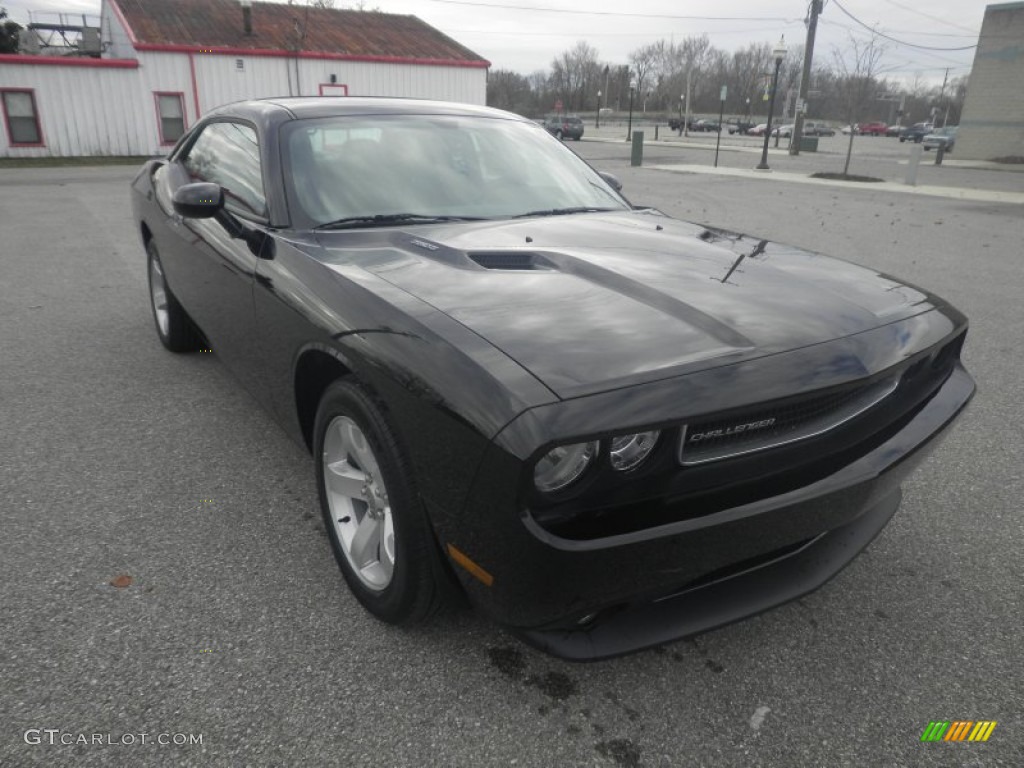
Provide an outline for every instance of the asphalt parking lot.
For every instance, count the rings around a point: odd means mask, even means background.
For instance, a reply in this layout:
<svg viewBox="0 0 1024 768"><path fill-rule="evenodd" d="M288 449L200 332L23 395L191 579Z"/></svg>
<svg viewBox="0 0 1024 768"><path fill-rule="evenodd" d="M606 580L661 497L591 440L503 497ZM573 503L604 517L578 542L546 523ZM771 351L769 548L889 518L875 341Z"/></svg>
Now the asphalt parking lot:
<svg viewBox="0 0 1024 768"><path fill-rule="evenodd" d="M903 508L870 548L822 590L768 614L683 642L612 661L577 666L546 657L467 611L414 631L385 627L365 614L345 589L317 514L311 463L211 354L170 355L157 342L148 305L143 254L129 215L127 167L0 169L0 558L0 766L100 765L607 766L1015 766L1024 765L1024 516L1024 429L1021 425L1024 321L1023 207L871 191L870 187L831 188L631 168L626 144L580 142L573 150L621 178L631 199L691 220L736 229L836 255L919 283L951 301L972 319L964 357L980 391L956 429L905 486ZM922 743L919 736L931 720L993 720L999 723L987 743ZM1001 188L1024 174L955 170L980 187ZM102 736L101 743L59 745L62 734ZM651 149L647 160L669 163L684 149ZM119 575L131 576L127 587L109 585Z"/></svg>

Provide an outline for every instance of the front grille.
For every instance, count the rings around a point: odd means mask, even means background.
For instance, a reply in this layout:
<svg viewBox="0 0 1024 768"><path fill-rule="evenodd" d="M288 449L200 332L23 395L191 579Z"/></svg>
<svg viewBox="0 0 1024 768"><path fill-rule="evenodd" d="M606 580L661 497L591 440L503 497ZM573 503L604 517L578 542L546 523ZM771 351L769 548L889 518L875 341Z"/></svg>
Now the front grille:
<svg viewBox="0 0 1024 768"><path fill-rule="evenodd" d="M776 447L822 434L845 423L879 403L898 387L899 377L891 377L874 383L840 391L815 395L782 404L754 409L726 418L719 418L690 425L685 429L680 443L679 460L684 465L691 466Z"/></svg>

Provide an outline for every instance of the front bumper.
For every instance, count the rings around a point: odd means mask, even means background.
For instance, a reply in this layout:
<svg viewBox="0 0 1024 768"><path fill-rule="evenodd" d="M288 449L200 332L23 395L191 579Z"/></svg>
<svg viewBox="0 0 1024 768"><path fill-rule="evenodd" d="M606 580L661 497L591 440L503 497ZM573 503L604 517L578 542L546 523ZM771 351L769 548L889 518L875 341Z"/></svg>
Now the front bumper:
<svg viewBox="0 0 1024 768"><path fill-rule="evenodd" d="M895 513L902 498L898 488L845 525L824 533L790 553L732 575L659 599L629 604L603 618L598 617L586 626L543 630L523 630L518 633L527 642L551 654L574 661L592 661L619 655L712 630L773 608L800 597L818 588L834 576L874 539Z"/></svg>
<svg viewBox="0 0 1024 768"><path fill-rule="evenodd" d="M571 540L558 537L509 509L492 509L481 525L459 531L457 539L439 532L476 558L495 577L488 587L460 573L471 601L484 613L519 632L528 641L553 654L574 660L591 660L621 654L709 630L775 607L821 586L856 556L886 524L899 505L901 481L924 459L972 397L976 385L958 362L947 380L901 428L878 446L827 476L794 490L692 519L596 540Z"/></svg>
<svg viewBox="0 0 1024 768"><path fill-rule="evenodd" d="M593 540L559 538L516 507L514 496L500 492L521 472L521 464L514 456L495 450L485 458L465 513L457 520L431 509L440 540L457 546L494 578L486 586L457 566L456 570L472 603L484 614L522 634L523 638L557 655L577 659L592 659L628 652L719 627L770 608L815 590L843 568L885 525L899 505L900 483L927 455L974 394L975 383L957 360L948 377L920 407L884 439L836 470L778 494L703 515Z"/></svg>

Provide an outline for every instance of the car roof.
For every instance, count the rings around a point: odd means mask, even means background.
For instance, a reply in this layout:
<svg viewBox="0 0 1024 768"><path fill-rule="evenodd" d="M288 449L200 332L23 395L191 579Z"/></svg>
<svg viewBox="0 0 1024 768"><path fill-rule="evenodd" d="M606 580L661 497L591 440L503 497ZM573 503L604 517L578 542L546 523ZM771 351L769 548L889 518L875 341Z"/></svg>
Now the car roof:
<svg viewBox="0 0 1024 768"><path fill-rule="evenodd" d="M230 115L255 119L266 117L268 112L278 112L299 119L354 115L419 114L472 116L511 119L528 123L522 116L492 108L460 103L408 98L380 97L332 97L273 97L235 102L221 106L211 111L209 115Z"/></svg>

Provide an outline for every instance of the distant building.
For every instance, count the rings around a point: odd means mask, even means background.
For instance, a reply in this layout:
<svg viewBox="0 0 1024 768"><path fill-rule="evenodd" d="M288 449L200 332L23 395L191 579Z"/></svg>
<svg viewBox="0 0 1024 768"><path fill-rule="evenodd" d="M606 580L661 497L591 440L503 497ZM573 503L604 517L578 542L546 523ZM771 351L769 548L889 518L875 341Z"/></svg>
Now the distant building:
<svg viewBox="0 0 1024 768"><path fill-rule="evenodd" d="M0 108L4 125L0 135L0 156L162 155L204 112L225 103L248 98L293 95L368 95L418 97L484 105L488 61L413 16L233 0L103 0L99 28L80 29L82 45L75 56L37 55L30 53L0 55Z"/></svg>
<svg viewBox="0 0 1024 768"><path fill-rule="evenodd" d="M1024 52L1024 1L987 6L956 139L955 156L964 159L989 160L1004 157L1024 157Z"/></svg>

